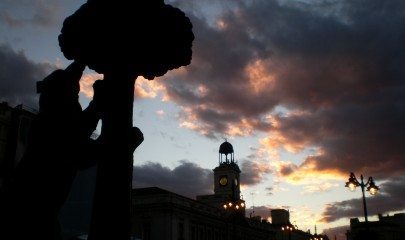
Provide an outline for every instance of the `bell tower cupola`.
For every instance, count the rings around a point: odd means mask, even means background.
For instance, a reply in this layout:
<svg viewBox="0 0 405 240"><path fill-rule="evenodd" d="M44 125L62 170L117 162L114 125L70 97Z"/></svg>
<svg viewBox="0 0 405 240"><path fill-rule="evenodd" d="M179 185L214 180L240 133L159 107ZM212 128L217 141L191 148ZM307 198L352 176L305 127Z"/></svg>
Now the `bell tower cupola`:
<svg viewBox="0 0 405 240"><path fill-rule="evenodd" d="M234 150L232 146L227 140L221 144L219 148L219 166L214 169L214 191L215 195L221 195L224 197L229 197L235 200L240 200L240 174L241 172L239 168L234 159Z"/></svg>
<svg viewBox="0 0 405 240"><path fill-rule="evenodd" d="M233 146L226 140L220 145L219 152L219 165L224 164L222 163L226 163L228 164L232 162L233 164L234 162L234 153ZM229 154L229 158L228 160L228 156Z"/></svg>

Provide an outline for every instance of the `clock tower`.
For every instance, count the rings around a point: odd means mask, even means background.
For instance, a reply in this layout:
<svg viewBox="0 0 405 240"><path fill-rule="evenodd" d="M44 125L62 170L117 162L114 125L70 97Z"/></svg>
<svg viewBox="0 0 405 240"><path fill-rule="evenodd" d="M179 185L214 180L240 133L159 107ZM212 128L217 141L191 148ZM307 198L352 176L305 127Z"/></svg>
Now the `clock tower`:
<svg viewBox="0 0 405 240"><path fill-rule="evenodd" d="M231 207L235 207L243 216L245 212L245 201L241 199L240 190L240 174L241 172L237 164L234 159L234 153L233 146L229 142L225 141L220 145L219 152L219 164L214 170L214 195L207 195L197 196L197 200L205 203L225 210Z"/></svg>
<svg viewBox="0 0 405 240"><path fill-rule="evenodd" d="M226 141L220 145L219 152L219 166L214 169L214 191L215 195L220 196L224 198L231 198L235 200L240 200L240 174L241 172L238 166L234 160L234 155L233 146L228 142Z"/></svg>

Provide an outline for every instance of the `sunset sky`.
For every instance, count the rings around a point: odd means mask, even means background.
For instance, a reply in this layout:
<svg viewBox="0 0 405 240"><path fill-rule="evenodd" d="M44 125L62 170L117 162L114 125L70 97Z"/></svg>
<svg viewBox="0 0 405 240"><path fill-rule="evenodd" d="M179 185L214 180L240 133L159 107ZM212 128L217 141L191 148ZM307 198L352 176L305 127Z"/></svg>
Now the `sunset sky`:
<svg viewBox="0 0 405 240"><path fill-rule="evenodd" d="M382 1L378 0L179 0L166 2L181 8L191 19L195 36L192 64L170 72L164 76L151 81L139 78L136 83L136 98L134 106L134 124L144 132L145 140L135 153L134 187L157 186L191 197L214 192L212 171L218 164L218 148L225 138L233 145L236 159L242 171L242 194L248 206L247 212L268 217L270 208L289 208L291 215L291 221L304 231L318 227L318 232L336 230L341 240L351 217L363 217L360 191L350 192L344 186L350 172L372 176L381 188L380 194L372 197L367 193L369 215L385 214L405 211L405 44L405 2L400 0ZM64 68L69 64L60 51L57 39L64 19L76 10L85 0L0 0L0 100L15 105L21 103L33 107L37 106L35 83L57 68ZM92 98L92 83L103 76L87 69L81 81L80 102L84 108Z"/></svg>

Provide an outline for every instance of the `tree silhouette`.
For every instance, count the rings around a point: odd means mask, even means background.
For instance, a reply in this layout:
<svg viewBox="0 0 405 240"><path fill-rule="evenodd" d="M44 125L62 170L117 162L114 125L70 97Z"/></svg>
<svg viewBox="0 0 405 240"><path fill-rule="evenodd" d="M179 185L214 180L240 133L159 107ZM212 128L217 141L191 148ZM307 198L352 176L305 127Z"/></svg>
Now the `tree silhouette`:
<svg viewBox="0 0 405 240"><path fill-rule="evenodd" d="M99 159L96 188L91 227L89 239L129 239L130 235L131 184L132 182L133 148L130 143L137 144L143 140L142 135L138 129L133 127L132 120L134 84L137 77L142 76L150 80L163 75L168 71L189 64L191 60L193 35L191 22L182 11L164 3L163 0L140 0L136 1L120 0L111 1L105 0L89 0L72 15L65 20L59 38L60 47L66 58L85 64L99 73L104 74L103 86L110 91L102 114L102 129L100 138L105 147L101 159Z"/></svg>

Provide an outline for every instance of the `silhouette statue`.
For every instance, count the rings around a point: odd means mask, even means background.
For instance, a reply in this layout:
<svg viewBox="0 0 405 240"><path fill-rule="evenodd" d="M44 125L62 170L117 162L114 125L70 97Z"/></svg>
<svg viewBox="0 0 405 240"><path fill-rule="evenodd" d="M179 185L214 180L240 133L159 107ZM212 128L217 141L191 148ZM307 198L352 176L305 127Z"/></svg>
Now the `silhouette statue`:
<svg viewBox="0 0 405 240"><path fill-rule="evenodd" d="M58 214L68 195L75 176L78 170L87 168L95 164L101 149L99 141L90 138L98 123L102 109L102 100L103 90L99 81L94 84L95 98L83 112L78 100L78 94L80 89L79 82L85 66L75 62L64 70L57 70L53 72L42 81L37 83L37 91L40 95L39 102L39 112L32 125L27 149L4 193L4 208L1 212L0 239L20 240L33 239L42 239L46 240L61 239L58 218Z"/></svg>
<svg viewBox="0 0 405 240"><path fill-rule="evenodd" d="M139 0L135 1L121 0L112 1L106 0L89 0L72 15L65 19L59 38L59 44L63 53L67 59L74 60L85 63L90 68L104 75L103 83L108 91L108 99L102 112L102 128L100 138L103 145L103 155L98 161L96 188L93 206L92 219L89 236L90 240L114 239L119 240L128 240L130 236L130 228L133 153L134 147L130 145L142 142L143 138L131 140L131 136L141 136L140 130L133 128L133 104L134 84L137 77L142 76L150 80L163 75L170 70L188 65L191 60L193 35L191 22L182 11L169 5L165 4L163 0Z"/></svg>

